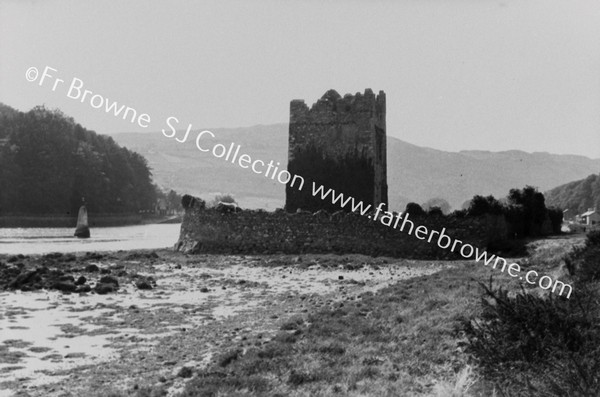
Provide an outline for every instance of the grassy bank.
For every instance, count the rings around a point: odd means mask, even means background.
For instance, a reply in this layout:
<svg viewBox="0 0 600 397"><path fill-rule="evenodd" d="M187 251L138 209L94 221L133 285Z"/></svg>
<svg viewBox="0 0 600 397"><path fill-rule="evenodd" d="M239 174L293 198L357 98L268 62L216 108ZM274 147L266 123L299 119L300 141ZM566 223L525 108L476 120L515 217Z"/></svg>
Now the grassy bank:
<svg viewBox="0 0 600 397"><path fill-rule="evenodd" d="M431 276L404 281L374 294L366 294L355 300L345 302L332 310L326 310L300 317L283 325L280 334L266 346L247 351L241 356L241 351L233 349L217 359L213 367L202 372L188 384L182 396L204 396L229 395L238 393L252 395L314 395L318 396L341 395L366 395L389 396L423 394L430 393L436 386L447 388L458 372L467 365L467 359L460 346L461 327L464 320L477 312L478 291L474 280L470 279L473 274L483 275L474 265L461 263L456 269L446 270Z"/></svg>
<svg viewBox="0 0 600 397"><path fill-rule="evenodd" d="M249 395L294 396L308 395L321 396L339 395L360 396L437 395L441 396L460 395L472 383L472 395L491 396L493 387L475 378L469 367L469 357L464 351L464 324L470 318L480 315L479 300L481 293L478 282L489 278L490 271L475 263L458 262L456 267L433 275L402 281L375 294L365 293L357 299L346 301L335 308L305 315L283 324L277 337L264 346L245 350L234 346L216 359L212 366L200 372L187 386L183 396Z"/></svg>
<svg viewBox="0 0 600 397"><path fill-rule="evenodd" d="M402 281L375 294L365 294L358 298L344 302L335 308L308 314L283 324L277 337L264 346L248 349L233 346L216 359L212 366L200 372L188 383L182 396L250 395L255 396L328 396L333 395L366 396L429 395L442 396L481 396L502 395L502 389L494 379L485 377L466 350L468 342L464 331L473 320L482 317L482 289L480 283L486 283L492 274L496 285L501 285L513 295L521 289L518 282L474 262L455 262L456 267L428 276ZM523 261L525 267L546 272L555 270L561 264L555 259L572 249L572 239L562 239L544 245L538 244L531 258ZM547 253L550 248L554 261L550 261Z"/></svg>

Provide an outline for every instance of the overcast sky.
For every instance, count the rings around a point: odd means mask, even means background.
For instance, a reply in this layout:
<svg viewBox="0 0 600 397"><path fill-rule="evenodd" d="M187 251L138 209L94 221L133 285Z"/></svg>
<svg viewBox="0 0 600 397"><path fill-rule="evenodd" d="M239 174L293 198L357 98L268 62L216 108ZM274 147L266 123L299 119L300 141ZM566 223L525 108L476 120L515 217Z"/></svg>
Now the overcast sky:
<svg viewBox="0 0 600 397"><path fill-rule="evenodd" d="M288 122L290 99L305 99L309 106L331 87L343 95L370 88L387 92L387 134L414 144L449 151L476 149L495 151L514 149L600 157L600 3L596 0L500 0L392 0L370 1L277 0L161 1L14 1L0 0L0 101L23 111L40 104L59 108L86 127L101 133L132 131L160 131L169 115L179 118L184 129L191 122L195 128L233 127ZM48 65L58 70L53 74L69 83L75 77L85 82L84 89L151 115L151 125L145 129L67 97L67 88L28 82L24 72L33 66L41 70Z"/></svg>

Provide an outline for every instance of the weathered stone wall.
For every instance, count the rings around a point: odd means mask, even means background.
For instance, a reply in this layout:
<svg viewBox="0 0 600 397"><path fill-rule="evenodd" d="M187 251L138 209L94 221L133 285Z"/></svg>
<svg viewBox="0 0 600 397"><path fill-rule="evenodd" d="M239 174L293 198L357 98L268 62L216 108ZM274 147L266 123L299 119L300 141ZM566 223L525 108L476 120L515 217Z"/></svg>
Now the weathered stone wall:
<svg viewBox="0 0 600 397"><path fill-rule="evenodd" d="M406 233L370 220L365 216L341 212L330 215L323 213L288 213L284 211L271 212L246 210L238 212L223 213L213 209L206 209L202 200L186 200L184 196L185 213L179 240L174 248L181 251L191 253L263 254L284 253L292 254L311 253L358 253L376 256L386 256L421 259L459 258L449 250L437 247L435 239L429 243ZM489 233L496 233L496 229L489 226L498 220L485 218L458 218L440 217L409 218L414 222L416 227L420 224L424 225L430 230L442 231L445 227L445 234L484 249L490 239L496 238Z"/></svg>
<svg viewBox="0 0 600 397"><path fill-rule="evenodd" d="M334 90L329 91L310 108L301 100L291 100L290 110L288 170L311 180L318 179L318 175L299 158L314 149L324 156L336 161L356 159L363 167L370 167L366 180L357 181L352 171L336 175L336 185L342 188L359 182L364 191L357 194L366 197L365 204L377 205L382 202L387 204L386 115L386 103L385 94L382 90L376 96L371 89L366 89L364 94L358 93L354 95L346 94L343 98ZM286 189L286 209L291 212L299 208L305 209L314 207L314 203L304 205L305 198L297 197L298 191L294 189ZM320 185L323 181L316 180Z"/></svg>

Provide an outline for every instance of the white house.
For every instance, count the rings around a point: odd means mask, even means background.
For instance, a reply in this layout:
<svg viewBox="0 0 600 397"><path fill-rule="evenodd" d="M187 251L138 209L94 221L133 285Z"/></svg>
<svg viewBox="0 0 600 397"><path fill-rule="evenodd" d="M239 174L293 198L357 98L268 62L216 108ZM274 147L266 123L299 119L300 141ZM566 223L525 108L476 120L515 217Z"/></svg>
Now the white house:
<svg viewBox="0 0 600 397"><path fill-rule="evenodd" d="M600 213L599 213L594 209L588 209L588 211L580 215L583 223L590 226L600 224Z"/></svg>

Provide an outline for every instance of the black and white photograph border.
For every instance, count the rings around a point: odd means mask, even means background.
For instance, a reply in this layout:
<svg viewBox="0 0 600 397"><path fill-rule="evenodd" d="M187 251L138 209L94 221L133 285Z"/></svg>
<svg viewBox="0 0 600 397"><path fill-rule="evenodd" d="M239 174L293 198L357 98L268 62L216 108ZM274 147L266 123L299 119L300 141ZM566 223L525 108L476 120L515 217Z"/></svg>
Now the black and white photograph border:
<svg viewBox="0 0 600 397"><path fill-rule="evenodd" d="M135 0L124 2L101 0L0 0L0 397L385 396L481 397L494 396L600 396L600 6L594 1L518 0L299 0L291 3L274 0Z"/></svg>

